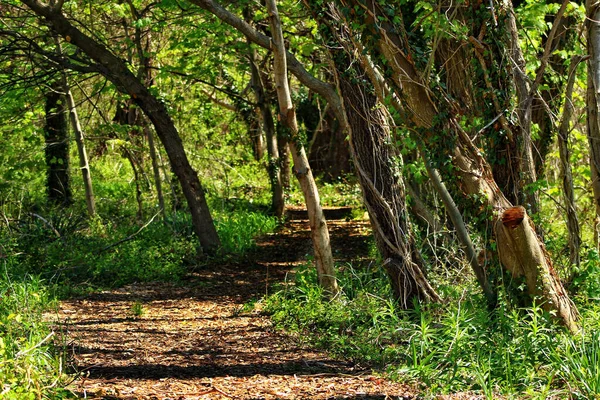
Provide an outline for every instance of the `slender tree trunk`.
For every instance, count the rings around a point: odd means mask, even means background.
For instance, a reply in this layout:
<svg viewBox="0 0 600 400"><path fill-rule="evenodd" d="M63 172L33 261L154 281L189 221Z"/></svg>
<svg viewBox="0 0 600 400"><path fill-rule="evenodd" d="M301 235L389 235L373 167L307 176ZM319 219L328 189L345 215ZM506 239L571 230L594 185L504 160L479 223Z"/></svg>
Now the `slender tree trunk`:
<svg viewBox="0 0 600 400"><path fill-rule="evenodd" d="M587 133L589 144L591 177L594 202L596 212L594 222L594 236L596 247L600 252L600 21L600 3L594 0L586 0L587 30L587 38L588 52L590 57L588 61L587 116Z"/></svg>
<svg viewBox="0 0 600 400"><path fill-rule="evenodd" d="M144 130L147 137L152 165L154 181L157 193L158 203L159 201L159 207L163 217L163 221L166 221L167 217L165 205L164 197L162 189L162 181L160 173L160 169L157 155L156 148L154 141L154 136L151 130L148 126L144 126Z"/></svg>
<svg viewBox="0 0 600 400"><path fill-rule="evenodd" d="M271 185L272 196L271 207L274 214L277 218L282 218L285 206L284 192L281 174L279 151L277 144L277 138L275 126L270 106L265 95L265 86L262 81L260 71L256 62L256 51L250 48L249 59L252 76L252 85L255 95L257 104L261 112L263 129L265 133L268 157L268 163L267 167Z"/></svg>
<svg viewBox="0 0 600 400"><path fill-rule="evenodd" d="M569 146L570 123L572 118L573 110L572 96L576 75L576 70L582 57L576 57L571 60L565 94L565 100L562 118L558 134L558 143L561 165L561 172L563 187L563 193L564 203L567 215L567 224L569 235L569 240L570 264L579 267L580 261L579 252L581 244L579 225L576 208L574 193L574 188L570 157L571 156Z"/></svg>
<svg viewBox="0 0 600 400"><path fill-rule="evenodd" d="M94 216L96 213L96 208L91 175L87 153L86 149L84 136L78 116L74 100L68 84L66 73L63 70L63 84L71 123L75 137L79 156L79 164L83 179L84 184L87 209L90 216Z"/></svg>
<svg viewBox="0 0 600 400"><path fill-rule="evenodd" d="M45 94L46 102L46 123L44 131L45 137L45 153L46 165L48 170L47 187L47 191L48 199L55 204L64 205L70 205L72 202L72 196L70 188L69 159L68 125L66 114L66 106L65 102L64 89L58 80L51 85Z"/></svg>
<svg viewBox="0 0 600 400"><path fill-rule="evenodd" d="M61 72L61 79L70 119L75 138L78 151L79 160L79 164L83 179L86 203L89 216L96 216L96 208L90 168L86 149L83 131L79 120L75 102L72 95L70 88L66 71L63 69ZM62 58L62 49L60 41L57 35L55 39L57 54Z"/></svg>
<svg viewBox="0 0 600 400"><path fill-rule="evenodd" d="M137 207L136 216L138 223L141 223L143 220L143 201L141 185L140 171L142 168L142 166L138 164L131 150L124 146L122 148L123 153L130 163L134 176L135 190Z"/></svg>
<svg viewBox="0 0 600 400"><path fill-rule="evenodd" d="M320 202L318 191L303 147L298 136L298 127L294 108L292 103L287 74L286 56L282 31L278 12L275 0L267 0L266 3L270 21L271 30L273 37L272 49L274 54L274 71L281 118L290 132L289 146L294 162L294 172L302 188L308 212L319 283L330 296L336 296L339 291L336 278L330 240L327 225Z"/></svg>
<svg viewBox="0 0 600 400"><path fill-rule="evenodd" d="M153 60L151 54L152 32L149 28L143 35L139 24L135 29L135 42L140 62L139 73L140 79L143 79L146 86L150 87L154 85ZM144 134L147 138L150 156L152 165L154 182L156 190L160 211L163 217L163 221L166 221L167 216L162 188L162 184L153 132L148 126L142 115L137 115L135 123L138 125L143 125L143 130ZM132 2L128 0L133 16L137 19L141 18ZM146 38L145 47L142 42L142 35Z"/></svg>
<svg viewBox="0 0 600 400"><path fill-rule="evenodd" d="M291 188L291 172L290 151L290 147L288 141L284 132L283 126L280 122L276 125L277 143L278 150L279 156L279 164L278 166L280 170L282 185L285 191L289 192Z"/></svg>
<svg viewBox="0 0 600 400"><path fill-rule="evenodd" d="M516 88L518 105L517 110L520 132L519 138L520 162L520 200L523 204L527 204L527 208L530 213L535 214L539 213L539 199L537 193L531 186L537 179L533 154L533 144L531 133L533 94L531 94L531 84L526 74L526 64L521 50L517 26L514 12L511 1L506 0L506 6L508 10L506 20L506 27L509 37L509 44L510 64L513 70L513 75Z"/></svg>
<svg viewBox="0 0 600 400"><path fill-rule="evenodd" d="M433 169L426 160L428 175L436 191L442 200L459 239L464 248L467 260L471 266L479 284L486 298L490 309L495 308L497 303L497 293L492 289L482 265L479 261L477 253L469 235L466 225L459 210L443 182L437 170Z"/></svg>
<svg viewBox="0 0 600 400"><path fill-rule="evenodd" d="M204 190L196 173L191 166L185 153L181 139L169 114L164 104L151 94L147 87L143 84L131 72L125 62L110 52L101 44L89 37L73 26L60 10L45 4L38 0L22 0L32 11L47 21L53 30L75 46L97 63L98 71L114 83L119 90L130 95L151 121L168 155L174 172L180 182L191 212L193 225L203 250L209 254L215 253L220 246L220 241L206 202Z"/></svg>

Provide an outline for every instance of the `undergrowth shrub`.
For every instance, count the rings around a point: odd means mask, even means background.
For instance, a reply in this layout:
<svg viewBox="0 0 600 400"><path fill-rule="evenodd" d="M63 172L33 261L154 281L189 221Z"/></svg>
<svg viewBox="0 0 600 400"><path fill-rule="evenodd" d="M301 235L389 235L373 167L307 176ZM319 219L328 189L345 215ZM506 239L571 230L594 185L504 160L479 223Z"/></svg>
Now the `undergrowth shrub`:
<svg viewBox="0 0 600 400"><path fill-rule="evenodd" d="M468 285L443 287L440 291L446 295L446 303L415 307L412 311L400 311L392 299L387 279L379 268L367 267L356 268L347 265L340 269L340 283L343 293L339 299L326 302L317 284L315 269L304 266L296 272L294 281L265 300L265 309L278 327L297 334L299 339L322 346L336 355L387 370L391 376L420 386L424 392L432 395L471 391L492 398L497 395L545 399L552 396L565 397L571 388L576 388L583 398L598 398L600 383L599 336L595 335L582 341L574 339L539 306L523 309L512 308L502 299L497 310L489 313L478 287Z"/></svg>
<svg viewBox="0 0 600 400"><path fill-rule="evenodd" d="M70 392L62 389L69 378L64 372L64 363L60 352L53 345L57 339L43 318L43 313L52 308L53 303L44 282L34 276L26 276L19 279L2 272L0 276L0 398L5 399L72 398Z"/></svg>
<svg viewBox="0 0 600 400"><path fill-rule="evenodd" d="M69 295L99 288L117 287L134 282L163 281L179 281L198 260L199 243L193 231L190 216L186 213L174 213L164 222L156 218L142 225L136 223L133 214L107 219L98 218L86 219L83 214L70 210L53 209L34 213L28 213L0 232L5 252L15 254L9 270L17 275L27 273L38 274L51 283L57 284L61 295ZM215 223L223 245L222 252L213 262L217 262L221 256L243 256L255 246L255 236L275 230L278 220L260 213L243 209L223 209L215 212Z"/></svg>

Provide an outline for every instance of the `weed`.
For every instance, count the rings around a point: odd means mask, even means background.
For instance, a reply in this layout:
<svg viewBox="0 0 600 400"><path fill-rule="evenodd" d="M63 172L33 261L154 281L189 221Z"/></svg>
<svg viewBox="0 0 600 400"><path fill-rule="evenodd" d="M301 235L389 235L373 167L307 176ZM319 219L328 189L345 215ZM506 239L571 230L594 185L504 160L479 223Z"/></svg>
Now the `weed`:
<svg viewBox="0 0 600 400"><path fill-rule="evenodd" d="M278 327L297 333L300 339L326 348L334 354L386 369L391 376L403 381L419 384L423 390L431 395L471 391L492 399L499 394L509 397L543 398L540 394L559 395L571 387L577 387L581 397L597 395L600 382L600 359L600 334L583 341L569 344L569 335L552 321L550 315L538 306L523 310L511 308L503 297L497 311L489 313L477 287L465 285L459 289L447 290L447 302L443 305L418 306L411 312L399 310L395 302L389 300L390 289L384 274L371 266L357 268L348 264L339 269L343 294L339 301L325 302L317 285L314 269L304 265L296 272L294 285L290 285L266 299L264 307Z"/></svg>
<svg viewBox="0 0 600 400"><path fill-rule="evenodd" d="M138 318L142 316L146 313L146 309L141 301L137 300L131 306L129 311L131 315L135 318Z"/></svg>
<svg viewBox="0 0 600 400"><path fill-rule="evenodd" d="M58 399L75 397L62 388L69 377L64 373L64 361L59 348L54 347L54 333L43 320L42 313L48 310L53 304L48 291L41 280L35 277L27 276L18 280L5 273L0 276L0 395L3 399L17 399L49 397Z"/></svg>
<svg viewBox="0 0 600 400"><path fill-rule="evenodd" d="M573 396L583 399L596 399L600 398L600 332L595 331L588 335L583 334L578 338L566 337L559 346L549 350L549 357L558 373L561 378L568 382Z"/></svg>

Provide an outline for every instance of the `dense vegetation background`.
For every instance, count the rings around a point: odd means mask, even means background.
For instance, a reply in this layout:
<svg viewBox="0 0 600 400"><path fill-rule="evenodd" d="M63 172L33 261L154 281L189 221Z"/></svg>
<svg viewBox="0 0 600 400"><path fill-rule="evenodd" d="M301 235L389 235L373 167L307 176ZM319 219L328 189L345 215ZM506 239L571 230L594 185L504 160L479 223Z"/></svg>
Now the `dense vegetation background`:
<svg viewBox="0 0 600 400"><path fill-rule="evenodd" d="M0 224L0 398L59 398L73 395L65 388L71 378L59 328L50 326L41 316L62 299L137 282L182 281L191 272L234 259L251 261L255 237L276 231L286 221L282 206L308 206L316 249L295 275L295 282L261 301L276 325L334 353L386 371L392 378L414 383L427 395L465 391L492 396L597 398L600 394L600 257L598 251L600 136L598 116L597 4L565 1L278 1L249 1L46 1L0 0ZM373 230L369 253L349 264L328 265L320 206L353 206L352 219L370 219ZM276 22L280 22L288 58L291 107L283 108L281 65ZM522 204L524 216L503 234L498 224L509 219L504 211ZM548 299L554 290L568 310ZM527 275L527 267L534 271L552 270L551 275ZM314 173L318 194L309 186ZM545 285L554 278L559 286Z"/></svg>

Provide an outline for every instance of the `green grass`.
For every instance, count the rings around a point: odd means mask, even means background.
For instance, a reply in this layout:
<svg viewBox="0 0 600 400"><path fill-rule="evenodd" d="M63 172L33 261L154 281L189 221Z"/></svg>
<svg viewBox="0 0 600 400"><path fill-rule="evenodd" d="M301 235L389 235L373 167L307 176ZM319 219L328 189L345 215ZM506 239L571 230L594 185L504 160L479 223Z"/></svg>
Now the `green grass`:
<svg viewBox="0 0 600 400"><path fill-rule="evenodd" d="M221 240L224 253L231 254L238 256L244 256L247 252L255 247L255 237L275 230L279 223L276 218L267 216L261 213L255 212L243 212L237 211L226 213L218 213L215 219L217 231Z"/></svg>
<svg viewBox="0 0 600 400"><path fill-rule="evenodd" d="M390 288L384 275L374 267L360 269L347 265L340 269L340 281L344 295L339 300L330 302L325 301L317 285L314 269L304 266L297 271L294 283L267 298L265 309L278 327L297 334L298 339L325 348L336 355L385 370L394 378L417 385L426 396L464 391L470 391L491 399L498 394L511 398L529 398L544 399L551 396L568 397L572 391L576 398L600 398L600 334L595 333L574 339L545 312L538 306L527 309L514 309L503 300L495 312L489 313L477 287L466 285L440 288L446 298L445 304L417 308L409 312L398 310L391 298ZM598 312L589 312L583 317L587 325L597 327L599 319Z"/></svg>
<svg viewBox="0 0 600 400"><path fill-rule="evenodd" d="M43 313L52 309L53 301L43 281L38 278L30 276L17 280L4 273L0 276L0 399L75 398L63 388L70 378L65 373L65 363L61 352L54 345L60 342L60 334L52 330L42 317Z"/></svg>
<svg viewBox="0 0 600 400"><path fill-rule="evenodd" d="M141 227L132 215L109 219L96 218L89 221L77 211L51 210L24 217L10 230L0 231L0 239L4 247L3 251L15 255L11 260L10 271L18 275L26 272L39 275L59 288L63 297L92 290L121 286L135 282L164 281L177 282L199 262L217 262L224 257L242 257L255 247L255 236L274 231L278 224L276 219L258 212L239 209L230 210L224 209L214 213L216 226L223 245L220 255L211 261L198 257L199 244L194 234L190 218L187 214L181 213L172 214L164 224L158 217L148 224Z"/></svg>

